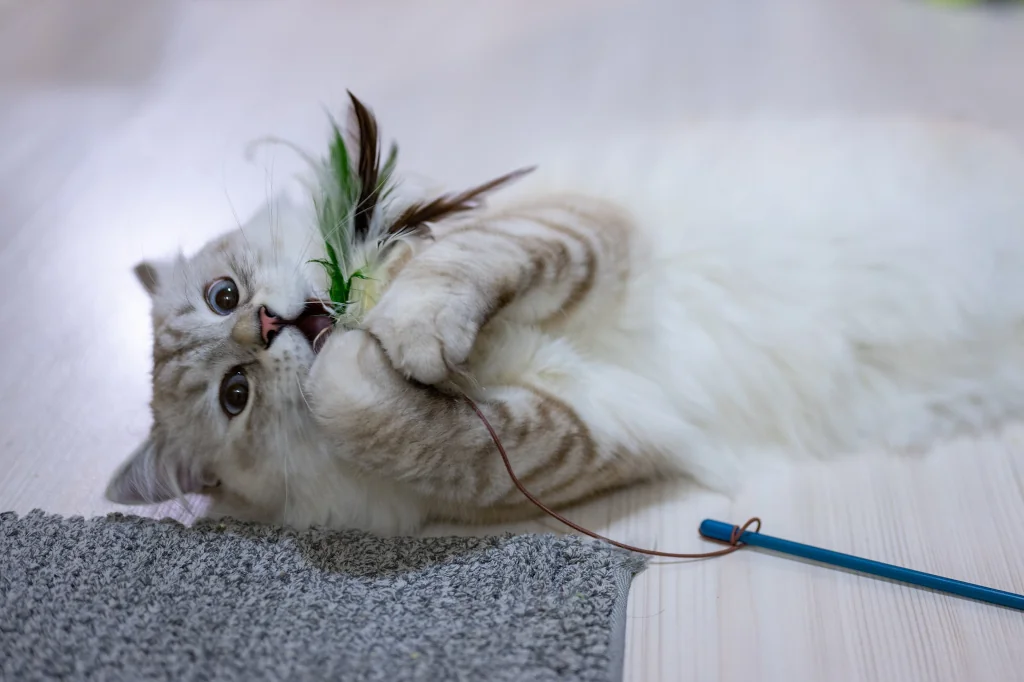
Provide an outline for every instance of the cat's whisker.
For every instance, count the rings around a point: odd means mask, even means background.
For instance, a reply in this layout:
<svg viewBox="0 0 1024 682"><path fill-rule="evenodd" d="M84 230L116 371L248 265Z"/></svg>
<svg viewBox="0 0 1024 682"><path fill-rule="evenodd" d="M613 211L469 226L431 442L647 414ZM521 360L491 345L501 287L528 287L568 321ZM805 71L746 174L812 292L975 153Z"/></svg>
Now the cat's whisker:
<svg viewBox="0 0 1024 682"><path fill-rule="evenodd" d="M314 349L316 349L320 340L325 334L329 334L331 330L329 328L323 330L316 335L313 340L312 345ZM307 402L307 408L309 405L307 400ZM304 393L303 395L304 399L305 397Z"/></svg>
<svg viewBox="0 0 1024 682"><path fill-rule="evenodd" d="M294 273L298 274L302 267L308 264L308 260L307 256L312 246L316 243L321 243L325 236L315 224L310 224L306 226L309 235L296 261ZM336 234L341 228L340 222L335 228L332 234ZM346 216L345 220L351 220L353 213Z"/></svg>
<svg viewBox="0 0 1024 682"><path fill-rule="evenodd" d="M265 169L265 191L268 201L268 206L272 254L274 266L279 266L282 248L280 234L281 226L276 213L277 206L273 199L273 156L269 169ZM282 145L291 150L310 165L315 166L317 162L306 152L294 144L274 136L267 136L254 141L246 148L246 158L251 161L257 148L269 144ZM304 263L306 254L312 241L311 237L301 251L293 273L297 274Z"/></svg>
<svg viewBox="0 0 1024 682"><path fill-rule="evenodd" d="M205 289L205 284L197 274L194 265L191 260L185 258L180 250L178 261L185 279L189 286L189 290L195 291Z"/></svg>
<svg viewBox="0 0 1024 682"><path fill-rule="evenodd" d="M195 507L187 494L183 493L177 501L183 511L190 520L194 520L197 515Z"/></svg>
<svg viewBox="0 0 1024 682"><path fill-rule="evenodd" d="M183 490L178 475L173 471L168 463L163 463L151 462L152 467L164 466L166 472L156 479L166 481L170 488L170 494L169 506L173 507L176 506L179 512L183 512L183 515L191 520L196 516L194 510L189 500L187 491Z"/></svg>
<svg viewBox="0 0 1024 682"><path fill-rule="evenodd" d="M309 260L307 257L309 250L314 243L322 238L315 227L310 227L309 230L310 234L305 244L299 253L295 265L293 273L297 275L303 267L307 265Z"/></svg>
<svg viewBox="0 0 1024 682"><path fill-rule="evenodd" d="M285 447L280 449L281 455L284 491L284 502L281 521L286 526L290 502L290 475L288 463L289 455L292 451L290 444L290 437L287 429L280 429L279 431L283 436L285 443ZM300 382L299 384L300 392L302 391Z"/></svg>
<svg viewBox="0 0 1024 682"><path fill-rule="evenodd" d="M246 148L245 153L245 158L252 163L257 148L264 146L276 145L285 147L291 150L311 166L317 166L317 160L307 152L297 145L287 140L277 136L269 135L252 141Z"/></svg>
<svg viewBox="0 0 1024 682"><path fill-rule="evenodd" d="M289 453L293 451L290 445L290 436L287 429L279 430L283 435L286 442L286 447L282 449L282 466L284 482L284 509L282 515L282 522L287 522L287 516L289 507L290 493L290 474L288 466ZM310 413L312 413L312 408L305 393L301 377L296 377L298 392Z"/></svg>
<svg viewBox="0 0 1024 682"><path fill-rule="evenodd" d="M275 213L276 207L276 203L273 199L274 165L274 161L276 157L272 156L269 166L266 171L266 186L265 191L268 207L272 243L278 241L280 226ZM280 249L273 249L273 262L275 269L279 264L279 259Z"/></svg>
<svg viewBox="0 0 1024 682"><path fill-rule="evenodd" d="M223 166L222 167L222 181L224 196L227 201L234 220L238 229L242 235L246 244L246 248L255 256L255 251L249 241L244 229L242 221L240 219L235 206L230 196L227 186L226 178Z"/></svg>
<svg viewBox="0 0 1024 682"><path fill-rule="evenodd" d="M312 412L312 408L304 391L302 384L301 378L297 377L296 380L297 381L300 395L302 398L308 409ZM316 338L317 338L325 332L320 332L322 334L318 334ZM326 332L328 330L323 330Z"/></svg>

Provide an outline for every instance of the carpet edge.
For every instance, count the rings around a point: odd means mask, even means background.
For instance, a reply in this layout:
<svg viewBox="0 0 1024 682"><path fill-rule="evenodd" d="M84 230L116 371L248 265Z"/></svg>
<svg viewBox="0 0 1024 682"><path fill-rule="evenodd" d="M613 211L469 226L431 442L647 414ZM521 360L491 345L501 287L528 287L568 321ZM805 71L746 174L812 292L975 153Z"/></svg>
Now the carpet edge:
<svg viewBox="0 0 1024 682"><path fill-rule="evenodd" d="M625 561L619 570L619 575L616 580L616 587L619 593L616 599L611 616L609 667L609 682L622 682L624 677L626 627L628 603L633 580L649 566L647 557L637 554L632 554L629 561Z"/></svg>

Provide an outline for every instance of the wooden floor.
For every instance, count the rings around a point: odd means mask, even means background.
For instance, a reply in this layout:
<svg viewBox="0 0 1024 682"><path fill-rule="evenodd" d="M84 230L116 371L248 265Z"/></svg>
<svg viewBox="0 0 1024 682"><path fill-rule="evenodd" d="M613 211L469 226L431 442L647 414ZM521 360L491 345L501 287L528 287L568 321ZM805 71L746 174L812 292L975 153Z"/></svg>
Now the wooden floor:
<svg viewBox="0 0 1024 682"><path fill-rule="evenodd" d="M697 120L824 113L909 113L958 118L1003 128L1024 140L1024 13L945 9L914 0L777 0L773 2L658 0L283 2L152 0L0 0L0 316L6 332L0 378L0 509L92 515L112 509L100 498L108 475L148 428L149 303L129 272L138 259L197 246L255 208L276 182L298 168L286 155L248 163L242 153L247 142L270 132L316 148L323 133L323 106L339 107L348 87L372 104L409 165L455 183L490 177L532 159L550 146L595 145L614 130L682 126ZM1024 615L750 551L708 562L657 562L635 582L628 611L627 680L1024 681ZM753 482L733 501L674 485L625 493L574 513L580 520L623 540L682 551L702 549L695 528L706 515L735 522L760 514L766 532L1024 593L1024 427L984 440L952 444L917 460L867 458L785 471Z"/></svg>

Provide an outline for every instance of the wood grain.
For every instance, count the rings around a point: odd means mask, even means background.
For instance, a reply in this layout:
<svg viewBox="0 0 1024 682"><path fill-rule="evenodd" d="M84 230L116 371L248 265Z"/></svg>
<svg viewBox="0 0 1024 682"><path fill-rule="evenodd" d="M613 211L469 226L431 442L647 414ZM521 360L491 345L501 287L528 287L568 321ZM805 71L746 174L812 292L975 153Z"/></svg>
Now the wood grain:
<svg viewBox="0 0 1024 682"><path fill-rule="evenodd" d="M836 112L951 117L1002 128L1024 140L1024 16L1009 11L949 10L907 0L781 0L774 3L582 0L545 3L453 1L235 3L176 0L3 0L0 7L0 314L5 324L0 423L0 508L91 515L111 510L100 496L110 472L148 429L148 300L132 279L131 268L140 258L197 246L255 208L299 163L281 153L246 163L242 150L255 137L272 132L316 148L324 132L321 106L341 107L348 87L374 106L386 134L398 138L407 164L461 187L532 162L543 149L592 145L617 129L683 126L689 121ZM634 584L629 610L626 668L628 680L1011 680L1024 678L1024 618L1018 613L746 550L724 559L701 562L656 561ZM732 501L675 483L629 491L573 512L574 518L623 541L685 551L702 549L695 527L704 516L739 521L757 513L769 533L1024 593L1024 428L1004 432L946 445L922 458L898 460L865 455L835 465L795 468L757 477ZM556 529L552 523L531 523L517 528ZM480 531L435 527L431 533Z"/></svg>

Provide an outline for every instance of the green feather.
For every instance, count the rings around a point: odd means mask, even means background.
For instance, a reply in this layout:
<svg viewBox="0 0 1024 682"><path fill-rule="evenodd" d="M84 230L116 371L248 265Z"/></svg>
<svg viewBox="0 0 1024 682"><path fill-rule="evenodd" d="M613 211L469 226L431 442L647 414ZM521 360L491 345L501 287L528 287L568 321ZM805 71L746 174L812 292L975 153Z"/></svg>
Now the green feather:
<svg viewBox="0 0 1024 682"><path fill-rule="evenodd" d="M349 327L358 326L361 316L375 304L386 284L377 273L390 240L401 238L442 217L475 209L483 195L528 173L532 169L522 169L457 194L443 195L432 200L413 203L385 223L389 198L396 187L393 181L398 158L398 146L392 143L380 168L371 168L359 163L362 156L372 154L372 162L380 163L376 124L371 113L350 93L359 130L360 148L355 159L347 147L342 130L328 111L331 130L329 149L326 157L317 160L298 150L314 166L313 202L326 257L311 261L323 267L329 281L326 301L334 323ZM367 192L361 184L374 182L376 192ZM360 207L361 196L366 205Z"/></svg>
<svg viewBox="0 0 1024 682"><path fill-rule="evenodd" d="M329 305L335 323L343 321L353 304L366 302L353 300L353 279L368 280L374 279L364 270L373 263L355 263L357 245L353 243L354 218L361 191L360 179L353 169L353 160L346 145L342 132L333 117L329 117L331 128L330 144L327 156L319 167L318 186L315 191L314 202L319 230L324 242L326 258L311 260L323 267L329 281L328 289ZM391 181L397 163L398 147L393 143L379 174L380 204L394 189Z"/></svg>

